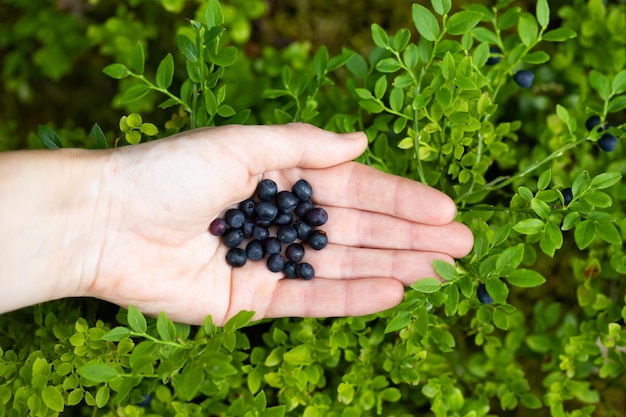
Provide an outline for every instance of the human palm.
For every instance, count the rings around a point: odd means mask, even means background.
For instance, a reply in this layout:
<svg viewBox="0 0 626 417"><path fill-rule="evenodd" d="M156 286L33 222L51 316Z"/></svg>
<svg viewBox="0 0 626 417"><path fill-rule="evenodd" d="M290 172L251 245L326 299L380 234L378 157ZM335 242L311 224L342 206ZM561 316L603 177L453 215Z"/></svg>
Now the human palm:
<svg viewBox="0 0 626 417"><path fill-rule="evenodd" d="M473 240L468 228L452 221L456 212L453 202L442 193L407 179L392 176L351 161L363 151L367 143L363 135L340 136L305 125L295 124L284 126L233 126L192 131L163 140L117 150L111 154L105 177L107 224L99 259L97 276L90 285L89 294L125 306L132 304L147 314L155 315L164 310L173 320L198 324L209 313L219 325L242 309L256 311L255 318L289 316L320 317L368 314L391 307L402 299L404 286L426 276L435 276L430 263L435 259L452 261L469 253ZM252 195L258 182L264 178L272 178L281 189L289 189L296 180L303 177L313 185L315 202L329 212L329 222L323 227L329 237L329 245L322 251L307 251L306 260L315 266L316 276L312 281L285 279L281 274L270 272L262 262L249 262L242 268L233 268L225 262L226 247L207 231L210 222L238 202Z"/></svg>

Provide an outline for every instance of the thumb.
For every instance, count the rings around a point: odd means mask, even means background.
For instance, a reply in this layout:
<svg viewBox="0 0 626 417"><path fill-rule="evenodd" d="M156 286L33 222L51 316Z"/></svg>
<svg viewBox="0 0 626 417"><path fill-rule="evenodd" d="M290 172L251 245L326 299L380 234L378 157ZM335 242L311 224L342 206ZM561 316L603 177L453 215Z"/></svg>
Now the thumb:
<svg viewBox="0 0 626 417"><path fill-rule="evenodd" d="M247 166L251 175L261 174L267 171L297 167L304 168L323 168L332 166L355 159L367 148L367 137L361 132L342 134L338 134L303 123L293 123L285 125L253 126L239 125L233 125L212 129L212 133L224 141L230 150L236 153Z"/></svg>

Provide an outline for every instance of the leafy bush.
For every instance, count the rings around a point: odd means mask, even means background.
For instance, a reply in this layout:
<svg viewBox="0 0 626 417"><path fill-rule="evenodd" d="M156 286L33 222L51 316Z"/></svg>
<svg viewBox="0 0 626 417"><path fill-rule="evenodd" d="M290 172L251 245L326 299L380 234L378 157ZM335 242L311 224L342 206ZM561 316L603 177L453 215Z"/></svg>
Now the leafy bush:
<svg viewBox="0 0 626 417"><path fill-rule="evenodd" d="M626 293L623 282L626 260L622 242L626 232L623 144L606 153L598 143L604 135L623 136L626 104L625 7L592 0L555 8L540 0L527 11L507 0L490 7L472 3L452 12L450 0L432 0L429 8L416 3L405 10L412 20L392 34L375 22L370 28L373 44L366 55L345 48L333 57L323 45L310 56L308 44L296 43L284 49L267 48L261 55L246 56L246 34L230 38L223 19L243 25L254 17L212 0L202 4L186 28L180 28L175 49L161 55L153 68L146 64L145 38L102 70L123 84L114 106L124 109L114 140L95 125L85 146L122 146L161 137L200 126L234 123L281 123L301 120L336 131L365 130L371 144L360 160L382 170L421 181L451 194L459 206L459 219L472 227L476 239L472 253L454 266L439 261L433 265L443 281L431 277L414 283L398 308L365 317L267 320L249 327L250 312L242 312L219 329L207 318L200 328L174 323L163 314L148 319L132 306L111 317L109 305L90 300L47 303L2 316L0 363L0 415L94 415L365 416L369 415L412 416L550 415L555 416L624 415ZM68 146L64 135L42 125L39 136L48 147ZM517 74L521 69L535 74L530 88L519 87ZM176 12L187 4L162 1ZM250 95L250 85L258 85L257 95Z"/></svg>

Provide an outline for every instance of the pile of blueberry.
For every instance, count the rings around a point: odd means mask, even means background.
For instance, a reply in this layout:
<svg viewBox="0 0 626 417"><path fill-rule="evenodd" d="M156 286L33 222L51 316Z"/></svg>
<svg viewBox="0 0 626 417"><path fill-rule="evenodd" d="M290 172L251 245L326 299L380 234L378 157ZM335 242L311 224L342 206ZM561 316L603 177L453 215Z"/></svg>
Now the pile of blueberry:
<svg viewBox="0 0 626 417"><path fill-rule="evenodd" d="M305 245L314 250L321 250L329 243L325 231L316 228L327 223L328 215L323 208L315 206L312 200L313 189L305 179L298 180L293 186L291 191L278 191L277 184L269 179L264 179L258 185L254 196L239 203L238 207L227 210L223 218L217 218L209 226L209 232L216 236L221 236L223 244L229 248L226 257L226 262L233 267L242 267L248 260L255 261L266 259L268 269L273 272L283 272L287 278L301 278L307 280L312 279L315 273L313 266L303 260L305 253Z"/></svg>

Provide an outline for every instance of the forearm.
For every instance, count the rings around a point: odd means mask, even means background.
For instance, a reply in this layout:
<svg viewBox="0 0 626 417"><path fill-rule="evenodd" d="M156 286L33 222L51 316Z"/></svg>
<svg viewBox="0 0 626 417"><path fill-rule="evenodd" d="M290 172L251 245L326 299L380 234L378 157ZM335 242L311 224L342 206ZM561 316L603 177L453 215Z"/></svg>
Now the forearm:
<svg viewBox="0 0 626 417"><path fill-rule="evenodd" d="M95 273L98 260L97 244L103 217L101 200L101 153L83 150L59 150L55 151L27 151L0 153L0 236L2 243L0 254L0 313L59 298L83 295L91 275Z"/></svg>

